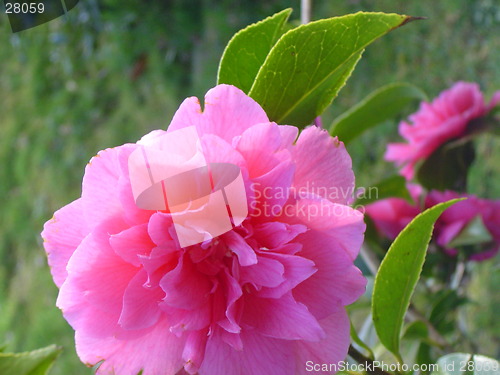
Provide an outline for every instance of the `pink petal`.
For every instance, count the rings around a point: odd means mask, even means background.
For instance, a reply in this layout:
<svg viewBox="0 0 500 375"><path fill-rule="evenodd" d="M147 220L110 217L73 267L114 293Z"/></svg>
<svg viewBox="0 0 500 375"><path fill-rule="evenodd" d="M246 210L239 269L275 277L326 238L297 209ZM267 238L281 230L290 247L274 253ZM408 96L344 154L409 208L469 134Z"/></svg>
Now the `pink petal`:
<svg viewBox="0 0 500 375"><path fill-rule="evenodd" d="M198 272L188 256L182 256L176 268L168 273L161 279L160 284L161 288L165 291L166 295L164 301L167 305L182 309L192 310L198 308L202 305L207 303L210 291L212 287L211 283L206 276Z"/></svg>
<svg viewBox="0 0 500 375"><path fill-rule="evenodd" d="M259 256L257 264L247 267L241 267L240 274L240 280L241 284L250 283L257 287L263 286L270 287L276 287L284 282L284 268L281 262L264 256Z"/></svg>
<svg viewBox="0 0 500 375"><path fill-rule="evenodd" d="M142 369L145 375L174 375L181 369L184 364L182 353L184 346L185 338L178 338L169 332L167 320L163 319L156 324L150 331L139 337L122 340L111 336L104 338L96 338L77 331L75 336L77 353L82 361L89 365L93 365L105 359L98 369L97 374L137 375Z"/></svg>
<svg viewBox="0 0 500 375"><path fill-rule="evenodd" d="M309 312L306 306L300 303L296 302L290 292L282 297L277 299L256 297L251 294L245 296L245 308L242 319L242 325L251 327L261 334L271 337L289 340L295 340L318 341L324 338L325 334L315 317Z"/></svg>
<svg viewBox="0 0 500 375"><path fill-rule="evenodd" d="M299 194L303 191L310 192L322 197L328 199L332 202L346 204L353 194L354 188L354 177L351 159L344 146L337 138L332 138L326 131L313 126L305 129L300 134L293 151L293 158L296 163L296 169L294 183L294 187L298 190Z"/></svg>
<svg viewBox="0 0 500 375"><path fill-rule="evenodd" d="M295 375L308 375L312 373L320 373L320 371L312 372L314 364L338 364L346 358L350 340L350 326L349 319L344 309L342 309L319 322L326 333L326 337L324 340L317 342L297 341L294 343L295 347L295 356L296 370ZM326 372L332 374L335 372L333 367L331 372Z"/></svg>
<svg viewBox="0 0 500 375"><path fill-rule="evenodd" d="M260 245L270 249L276 248L290 242L298 235L306 231L307 227L299 224L295 225L279 222L267 222L255 226L253 238L257 239Z"/></svg>
<svg viewBox="0 0 500 375"><path fill-rule="evenodd" d="M88 229L84 220L82 220L82 205L81 198L56 211L52 219L45 223L43 231L41 235L44 240L44 246L48 257L48 261L55 284L60 287L67 276L66 266L70 258L80 243L88 233Z"/></svg>
<svg viewBox="0 0 500 375"><path fill-rule="evenodd" d="M266 173L277 165L281 161L274 154L280 149L282 142L279 126L274 123L263 123L251 127L243 132L237 144L236 148L246 160L250 174L250 178L254 178Z"/></svg>
<svg viewBox="0 0 500 375"><path fill-rule="evenodd" d="M100 222L116 215L122 213L123 209L119 197L118 185L121 172L122 164L128 160L128 156L136 146L134 145L125 145L101 151L94 157L90 161L85 170L82 186L82 201L85 219L90 229Z"/></svg>
<svg viewBox="0 0 500 375"><path fill-rule="evenodd" d="M200 375L220 375L224 374L239 375L274 375L295 374L295 365L292 352L292 342L265 337L252 330L245 331L240 334L243 344L243 350L237 351L223 341L219 330L214 333L208 340L204 360L199 371Z"/></svg>
<svg viewBox="0 0 500 375"><path fill-rule="evenodd" d="M292 255L275 253L266 253L265 256L278 261L284 268L283 282L278 286L272 287L268 285L256 294L260 297L269 298L279 298L313 275L317 270L313 261L296 255ZM264 258L264 255L258 258Z"/></svg>
<svg viewBox="0 0 500 375"><path fill-rule="evenodd" d="M110 243L115 252L124 260L135 266L139 267L141 265L138 255L147 255L155 245L151 240L148 233L148 224L143 224L129 228L117 234L110 237Z"/></svg>
<svg viewBox="0 0 500 375"><path fill-rule="evenodd" d="M297 237L295 241L301 243L304 247L297 254L314 262L318 269L316 273L298 285L293 291L297 300L305 304L317 319L323 319L343 306L352 303L364 293L366 281L359 269L352 264L363 242L363 234L365 227L362 214L352 208L335 204L325 200L300 200L293 209L288 212L289 216L281 217L280 220L308 225L309 230Z"/></svg>
<svg viewBox="0 0 500 375"><path fill-rule="evenodd" d="M101 311L111 314L116 317L116 322L122 310L122 298L129 283L137 272L137 268L122 260L113 250L109 244L109 233L117 232L123 229L123 224L119 221L100 224L84 239L71 258L68 264L68 277L61 287L57 302L58 307L62 309L65 317L74 328L78 329L79 325L89 323L81 320L84 313L81 306L84 303L95 306Z"/></svg>
<svg viewBox="0 0 500 375"><path fill-rule="evenodd" d="M161 315L161 311L158 305L166 294L158 287L148 288L144 286L148 278L145 270L140 270L130 282L125 291L123 298L123 308L118 323L125 329L130 329L137 330L147 328L153 326L157 322Z"/></svg>
<svg viewBox="0 0 500 375"><path fill-rule="evenodd" d="M167 131L172 131L189 126L196 126L200 135L209 134L215 134L230 143L234 137L240 135L247 129L255 124L269 122L269 120L263 109L253 100L236 87L228 85L219 85L207 92L205 99L204 111L202 112L199 101L196 97L192 97L185 100L177 111Z"/></svg>
<svg viewBox="0 0 500 375"><path fill-rule="evenodd" d="M234 231L230 231L225 233L222 237L228 249L237 255L240 263L243 266L248 266L257 263L257 258L256 254L254 250L239 234Z"/></svg>

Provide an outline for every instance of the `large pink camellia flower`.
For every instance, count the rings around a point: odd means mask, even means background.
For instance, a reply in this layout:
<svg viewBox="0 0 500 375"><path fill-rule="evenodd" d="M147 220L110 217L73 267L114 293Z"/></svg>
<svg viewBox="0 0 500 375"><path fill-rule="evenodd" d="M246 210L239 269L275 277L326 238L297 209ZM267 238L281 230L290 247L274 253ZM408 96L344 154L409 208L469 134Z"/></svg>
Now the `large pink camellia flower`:
<svg viewBox="0 0 500 375"><path fill-rule="evenodd" d="M374 202L365 207L365 212L373 221L377 230L389 239L394 240L397 236L412 219L424 210L440 203L463 197L468 199L457 203L445 211L436 222L433 238L442 250L450 256L456 256L459 250L453 246L453 242L472 221L479 218L491 236L491 240L474 253L468 255L468 259L478 261L492 258L500 249L500 201L481 199L476 196L449 191L442 192L433 190L426 194L420 185L408 184L408 188L414 202L410 203L403 198L389 198Z"/></svg>
<svg viewBox="0 0 500 375"><path fill-rule="evenodd" d="M363 241L364 226L362 214L346 205L355 184L351 160L342 143L317 127L308 127L298 136L298 128L273 124L257 103L233 86L221 85L207 92L203 111L197 98L186 98L166 131L157 130L144 137L136 144L128 144L99 152L86 167L81 197L55 213L54 218L46 223L42 235L54 281L60 289L57 304L75 331L76 349L81 360L89 366L102 362L98 370L100 374L134 375L142 370L144 375L172 375L178 373L209 375L233 374L244 375L263 375L308 374L306 363L335 363L345 358L349 344L349 321L344 307L355 301L364 291L365 279L353 263ZM174 225L173 213L167 210L144 210L136 205L129 170L129 157L137 148L161 149L165 136L176 137L175 131L195 126L206 163L228 163L239 167L248 204L248 215L241 224L222 234L193 245L181 247Z"/></svg>
<svg viewBox="0 0 500 375"><path fill-rule="evenodd" d="M410 122L401 122L399 126L399 133L408 143L397 143L389 144L385 156L385 160L396 162L397 165L402 166L401 174L409 180L414 177L416 164L428 158L433 152L447 141L465 134L471 121L488 113L500 100L500 91L496 93L490 103L486 103L477 83L458 82L449 89L444 91L431 103L423 102L418 111L409 117Z"/></svg>

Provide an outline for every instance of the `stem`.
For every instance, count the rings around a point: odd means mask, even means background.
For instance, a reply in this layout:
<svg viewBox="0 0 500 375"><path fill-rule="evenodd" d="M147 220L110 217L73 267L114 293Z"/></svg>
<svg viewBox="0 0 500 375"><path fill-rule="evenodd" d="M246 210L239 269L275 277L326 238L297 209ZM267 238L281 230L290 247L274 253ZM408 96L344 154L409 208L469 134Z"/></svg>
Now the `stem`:
<svg viewBox="0 0 500 375"><path fill-rule="evenodd" d="M375 375L393 375L385 371L376 366L373 360L367 357L360 352L351 345L350 346L348 351L348 355L360 364L364 364L365 370L368 374Z"/></svg>
<svg viewBox="0 0 500 375"><path fill-rule="evenodd" d="M311 4L312 0L301 0L301 22L302 24L306 24L310 22L311 18Z"/></svg>

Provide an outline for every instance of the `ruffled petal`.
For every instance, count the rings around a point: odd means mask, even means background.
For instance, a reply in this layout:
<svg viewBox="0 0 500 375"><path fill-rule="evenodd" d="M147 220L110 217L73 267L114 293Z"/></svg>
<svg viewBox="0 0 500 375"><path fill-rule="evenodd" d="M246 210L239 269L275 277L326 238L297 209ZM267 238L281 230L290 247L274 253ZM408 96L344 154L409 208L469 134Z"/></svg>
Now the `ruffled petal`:
<svg viewBox="0 0 500 375"><path fill-rule="evenodd" d="M314 127L308 127L301 132L293 150L293 158L296 163L295 179L293 185L300 195L302 191L309 192L330 200L331 202L347 204L353 193L354 189L354 174L352 170L352 161L343 144L337 138L333 138L324 130Z"/></svg>

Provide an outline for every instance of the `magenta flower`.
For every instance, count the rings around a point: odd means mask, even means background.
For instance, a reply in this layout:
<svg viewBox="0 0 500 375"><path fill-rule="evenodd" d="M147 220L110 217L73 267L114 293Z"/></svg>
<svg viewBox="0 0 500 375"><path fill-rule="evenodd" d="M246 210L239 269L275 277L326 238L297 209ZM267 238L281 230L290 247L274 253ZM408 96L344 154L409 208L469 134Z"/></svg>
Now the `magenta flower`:
<svg viewBox="0 0 500 375"><path fill-rule="evenodd" d="M458 82L449 89L444 91L431 103L422 102L418 111L409 117L410 122L401 122L399 126L399 133L408 143L397 143L389 144L385 156L386 160L395 162L398 166L402 166L401 174L409 180L414 177L416 164L430 156L433 152L447 141L464 135L471 121L488 113L500 100L500 92L496 93L490 103L486 103L478 85L474 83Z"/></svg>
<svg viewBox="0 0 500 375"><path fill-rule="evenodd" d="M203 112L197 98L187 98L175 115L167 131L156 130L137 142L102 151L86 166L80 198L56 212L53 219L46 223L42 234L53 278L60 291L57 302L65 318L75 330L76 349L81 360L90 366L103 361L97 373L135 375L142 369L144 375L172 375L178 372L205 375L307 374L306 362L335 363L345 358L349 344L349 321L344 307L355 301L364 291L365 279L353 263L363 241L364 224L362 214L346 205L354 186L351 160L342 143L316 127L305 128L299 136L296 127L273 124L258 104L234 86L220 85L207 92ZM236 165L241 174L248 213L241 224L224 233L189 246L181 247L177 213L167 210L146 210L138 207L129 172L129 156L140 147L162 151L178 130L194 126L200 139L197 145L208 165ZM192 227L202 234L204 226L198 223Z"/></svg>
<svg viewBox="0 0 500 375"><path fill-rule="evenodd" d="M442 192L433 190L426 195L420 185L408 184L408 188L414 201L413 205L402 198L389 198L377 201L366 206L364 211L373 221L378 231L387 238L393 240L410 221L422 211L435 205L455 198L466 197L467 199L454 205L446 210L436 222L433 238L439 247L447 254L455 257L459 251L451 244L474 219L480 218L491 236L492 242L488 243L479 251L470 255L468 259L479 261L491 258L500 250L500 201L481 199L472 195L462 194L451 191Z"/></svg>

